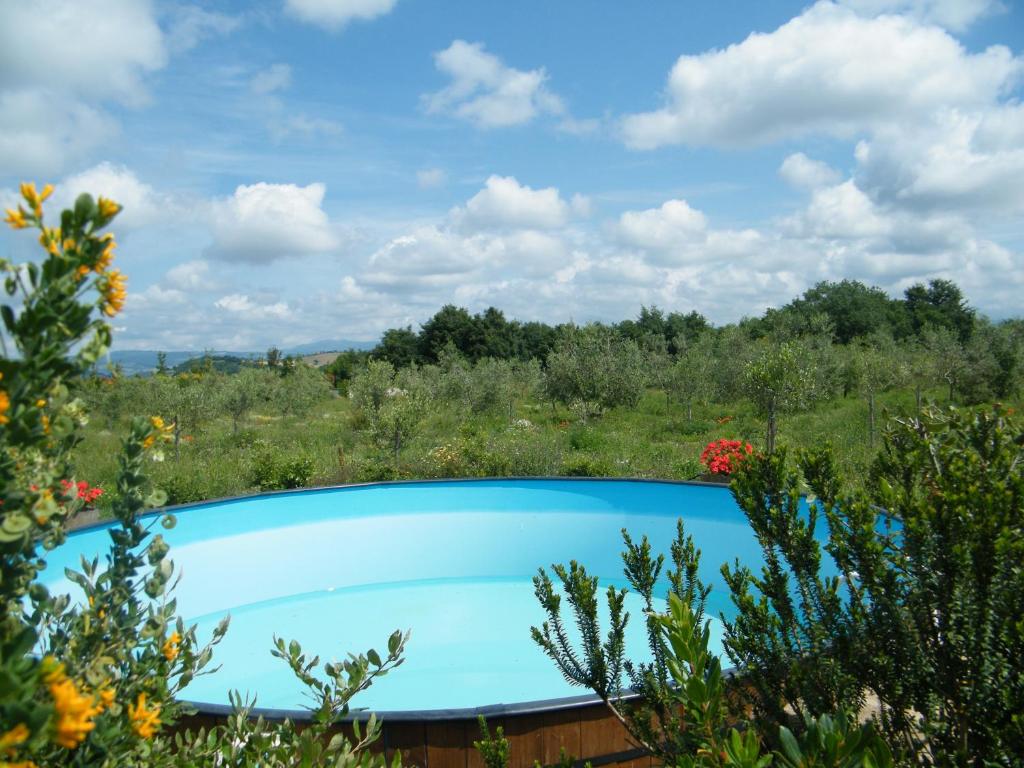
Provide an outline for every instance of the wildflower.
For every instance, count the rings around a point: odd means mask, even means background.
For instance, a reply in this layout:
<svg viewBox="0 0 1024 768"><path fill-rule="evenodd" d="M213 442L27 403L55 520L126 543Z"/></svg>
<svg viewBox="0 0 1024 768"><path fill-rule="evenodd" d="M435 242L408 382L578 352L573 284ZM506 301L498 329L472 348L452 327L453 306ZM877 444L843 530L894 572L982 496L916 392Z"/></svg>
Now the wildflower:
<svg viewBox="0 0 1024 768"><path fill-rule="evenodd" d="M59 670L52 675L53 681L49 683L49 690L54 702L56 717L54 740L57 744L68 749L76 748L96 726L92 719L101 711L94 698L81 693L74 682L65 676L61 664Z"/></svg>
<svg viewBox="0 0 1024 768"><path fill-rule="evenodd" d="M38 398L35 404L37 408L42 408L46 406L47 402L44 398Z"/></svg>
<svg viewBox="0 0 1024 768"><path fill-rule="evenodd" d="M0 754L9 755L13 752L15 748L25 742L31 735L27 725L20 723L0 737Z"/></svg>
<svg viewBox="0 0 1024 768"><path fill-rule="evenodd" d="M50 434L51 429L50 424L50 418L45 414L40 415L40 420L43 428L44 434Z"/></svg>
<svg viewBox="0 0 1024 768"><path fill-rule="evenodd" d="M39 238L40 244L52 255L58 255L59 251L58 247L61 240L61 232L59 228L43 228Z"/></svg>
<svg viewBox="0 0 1024 768"><path fill-rule="evenodd" d="M13 229L20 229L27 228L29 224L25 217L25 212L20 206L16 209L6 209L7 216L4 221Z"/></svg>
<svg viewBox="0 0 1024 768"><path fill-rule="evenodd" d="M103 296L102 312L109 317L113 317L123 309L126 296L126 277L118 270L113 270L107 273L106 279L100 290Z"/></svg>
<svg viewBox="0 0 1024 768"><path fill-rule="evenodd" d="M121 211L121 206L117 203L101 196L99 197L97 202L100 214L105 219L110 219Z"/></svg>
<svg viewBox="0 0 1024 768"><path fill-rule="evenodd" d="M132 727L136 734L143 738L151 738L160 724L159 716L160 710L160 705L156 704L151 708L146 708L146 693L139 693L136 703L128 706L128 712L129 718L132 722Z"/></svg>
<svg viewBox="0 0 1024 768"><path fill-rule="evenodd" d="M115 693L114 689L108 687L103 689L99 693L99 706L104 710L109 708L115 702Z"/></svg>
<svg viewBox="0 0 1024 768"><path fill-rule="evenodd" d="M103 249L98 258L93 270L98 274L107 270L112 262L114 257L114 250L117 246L113 234L108 233L100 240L105 244Z"/></svg>
<svg viewBox="0 0 1024 768"><path fill-rule="evenodd" d="M10 407L10 400L6 391L0 388L0 425L8 423L9 419L6 414Z"/></svg>
<svg viewBox="0 0 1024 768"><path fill-rule="evenodd" d="M162 648L162 652L167 661L172 662L178 655L180 650L179 645L182 638L178 632L174 631L167 639Z"/></svg>

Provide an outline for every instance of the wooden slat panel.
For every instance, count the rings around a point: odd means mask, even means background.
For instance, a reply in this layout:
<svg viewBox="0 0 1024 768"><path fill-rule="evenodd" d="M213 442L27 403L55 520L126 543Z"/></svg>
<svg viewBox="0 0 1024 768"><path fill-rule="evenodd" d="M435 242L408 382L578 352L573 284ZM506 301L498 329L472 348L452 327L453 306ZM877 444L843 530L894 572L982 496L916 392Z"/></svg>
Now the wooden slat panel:
<svg viewBox="0 0 1024 768"><path fill-rule="evenodd" d="M578 759L582 753L580 725L580 713L578 709L569 709L544 713L544 725L542 733L542 744L543 756L541 760L544 765L552 765L559 759L561 750L564 748L567 754Z"/></svg>
<svg viewBox="0 0 1024 768"><path fill-rule="evenodd" d="M467 730L470 724L464 721L442 721L426 723L426 752L428 768L467 768L467 747L472 750L472 740L467 740Z"/></svg>
<svg viewBox="0 0 1024 768"><path fill-rule="evenodd" d="M386 756L389 762L397 750L402 753L402 764L408 766L420 766L420 768L426 768L427 762L425 728L423 723L404 722L384 723L384 736Z"/></svg>
<svg viewBox="0 0 1024 768"><path fill-rule="evenodd" d="M535 760L542 760L544 752L544 740L543 735L544 715L523 715L507 718L504 723L505 737L510 741L510 755L509 768L532 768Z"/></svg>
<svg viewBox="0 0 1024 768"><path fill-rule="evenodd" d="M629 741L627 732L617 720L603 708L589 708L580 710L581 753L579 757L583 758L596 757L633 749L634 745Z"/></svg>

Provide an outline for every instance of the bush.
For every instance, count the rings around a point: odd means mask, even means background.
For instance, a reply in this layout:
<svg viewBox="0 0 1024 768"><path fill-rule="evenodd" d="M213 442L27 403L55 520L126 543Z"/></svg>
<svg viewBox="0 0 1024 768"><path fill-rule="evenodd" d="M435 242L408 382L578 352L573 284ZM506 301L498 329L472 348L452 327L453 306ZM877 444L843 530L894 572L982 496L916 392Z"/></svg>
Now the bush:
<svg viewBox="0 0 1024 768"><path fill-rule="evenodd" d="M565 458L562 463L560 470L560 475L572 477L607 477L613 474L612 468L604 460L597 457L586 455L573 455Z"/></svg>
<svg viewBox="0 0 1024 768"><path fill-rule="evenodd" d="M151 489L143 468L161 456L176 427L158 416L132 418L120 452L116 489L108 497L116 523L102 568L95 559L66 574L83 593L79 604L66 595L53 596L37 578L44 563L39 553L63 545L67 520L87 501L68 491L74 481L69 457L86 420L81 403L70 397L70 387L106 353L111 330L99 315L116 317L125 302L124 277L110 268L115 245L112 235L99 234L121 209L115 202L83 194L61 215L60 228L44 226L42 204L53 189L22 185L23 204L7 212L7 223L16 229L35 228L47 255L20 266L0 259L10 302L2 306L5 337L18 354L0 357L0 683L0 763L14 766L174 766L253 765L281 767L292 765L383 768L385 759L366 750L382 731L374 718L351 739L330 732L348 712L350 699L401 662L407 635L392 633L385 658L372 650L320 668L318 659L307 660L298 643L275 639L274 654L288 664L313 700L312 721L299 729L290 721L270 723L249 717L251 706L232 694L233 712L224 724L196 734L165 735L188 709L178 697L196 675L207 673L214 647L228 627L225 620L205 647L175 613L172 564L166 542L138 519L145 510L165 504L165 495ZM163 526L173 526L174 516L164 515Z"/></svg>
<svg viewBox="0 0 1024 768"><path fill-rule="evenodd" d="M763 546L767 566L759 576L740 565L722 568L740 614L726 625L726 650L748 683L740 691L765 723L785 722L791 713L817 713L839 709L857 712L870 700L877 708L874 720L892 748L910 764L1019 765L1024 758L1024 721L1019 714L1024 695L1024 482L1024 433L996 409L975 414L929 411L918 418L895 421L872 468L866 489L847 492L828 448L798 454L803 480L815 497L807 512L800 509L801 476L787 464L785 453L744 460L731 487ZM815 526L823 518L829 531L825 547L842 577L826 576Z"/></svg>
<svg viewBox="0 0 1024 768"><path fill-rule="evenodd" d="M260 490L272 490L293 489L307 486L314 475L315 467L313 459L307 455L301 453L289 455L283 455L276 449L266 446L257 449L248 466L249 481Z"/></svg>

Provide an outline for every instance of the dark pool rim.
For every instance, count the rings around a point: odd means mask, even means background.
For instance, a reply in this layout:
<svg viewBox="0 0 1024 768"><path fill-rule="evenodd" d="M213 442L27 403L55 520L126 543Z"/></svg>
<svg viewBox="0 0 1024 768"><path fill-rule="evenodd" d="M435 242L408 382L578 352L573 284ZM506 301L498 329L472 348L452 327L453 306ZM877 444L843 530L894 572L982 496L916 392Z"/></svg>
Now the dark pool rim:
<svg viewBox="0 0 1024 768"><path fill-rule="evenodd" d="M138 516L140 520L155 520L165 514L218 504L278 496L328 492L341 489L418 484L487 483L509 481L539 481L655 483L666 485L684 485L719 489L723 492L730 491L727 483L698 480L616 477L509 476L505 477L472 477L409 479L347 483L307 488L264 491L167 506ZM365 710L353 708L344 721L365 720L373 713L378 719L393 722L406 722L474 720L481 715L488 719L512 716L525 716L592 706L603 703L594 693L575 696L510 703L501 703L463 708L414 710ZM271 720L310 721L315 713L309 709L269 708L254 706L249 715ZM182 703L196 710L197 714L220 718L230 716L234 711L231 705L181 699ZM68 531L68 537L95 530L112 528L120 524L115 520L99 520ZM723 670L723 675L732 676L734 669ZM633 698L627 691L622 698Z"/></svg>

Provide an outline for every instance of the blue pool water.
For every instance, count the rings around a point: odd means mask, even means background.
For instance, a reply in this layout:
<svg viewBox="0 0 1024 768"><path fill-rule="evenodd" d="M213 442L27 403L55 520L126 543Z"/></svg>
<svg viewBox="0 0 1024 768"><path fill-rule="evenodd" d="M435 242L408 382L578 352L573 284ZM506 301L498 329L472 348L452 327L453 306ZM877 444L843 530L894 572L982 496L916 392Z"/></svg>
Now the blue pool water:
<svg viewBox="0 0 1024 768"><path fill-rule="evenodd" d="M214 654L221 671L195 680L185 691L185 699L225 705L229 689L255 694L260 707L296 709L309 704L287 666L269 653L273 634L300 641L307 652L326 661L343 659L348 651L385 650L388 635L395 629L412 629L404 665L372 686L354 704L380 711L468 708L581 695L588 691L570 686L530 638L529 629L545 619L530 582L538 567L577 559L606 585L625 586L620 556L622 527L637 539L646 533L657 551L667 553L679 516L703 552L701 577L713 586L708 613L713 616L732 609L718 568L736 558L753 567L761 562L760 551L745 518L726 488L657 482L571 480L477 480L361 486L270 495L197 505L177 511L177 527L162 532L171 547L171 557L182 577L176 592L179 612L206 639L222 616L231 614L231 629ZM81 557L101 556L110 542L105 528L71 534L66 545L47 556L51 591L73 593L77 590L63 575L65 567L77 568ZM640 605L627 599L631 614L629 648L633 658L643 658L646 649ZM720 623L713 621L712 642L720 649Z"/></svg>

